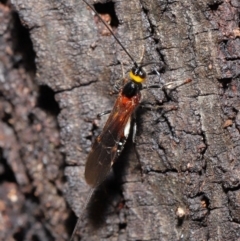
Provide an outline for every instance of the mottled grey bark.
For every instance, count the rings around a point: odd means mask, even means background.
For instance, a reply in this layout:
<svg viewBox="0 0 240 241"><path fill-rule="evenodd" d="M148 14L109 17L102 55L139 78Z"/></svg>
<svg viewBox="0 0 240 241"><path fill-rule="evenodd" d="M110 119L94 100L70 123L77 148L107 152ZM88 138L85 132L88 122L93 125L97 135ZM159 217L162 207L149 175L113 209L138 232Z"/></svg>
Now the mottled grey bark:
<svg viewBox="0 0 240 241"><path fill-rule="evenodd" d="M147 85L159 84L159 76L152 70L157 69L161 74L161 81L168 82L192 78L192 82L171 92L164 92L160 89L148 89L143 91L143 101L153 108L139 108L136 114L138 128L135 145L129 139L123 152L105 183L97 191L90 202L90 206L79 229L83 240L226 240L238 240L240 231L239 192L240 178L239 173L240 149L239 145L240 115L239 87L240 57L239 2L235 0L229 1L202 0L198 1L132 0L130 1L113 1L119 25L112 28L119 39L138 62L149 63L146 67L147 72L152 72L147 79ZM60 107L58 118L62 148L66 160L65 175L67 179L64 196L75 213L79 214L83 208L89 190L83 178L85 161L93 139L100 133L104 120L100 121L96 119L96 114L111 108L117 95L110 95L114 84L128 71L132 64L128 57L112 37L106 34L106 30L83 1L11 0L22 21L28 27L36 54L37 80L39 85L47 85L56 93L55 97ZM60 240L58 230L53 224L49 231L56 240ZM61 225L74 226L74 222L65 224L68 215L58 219ZM66 239L66 234L64 230L61 239ZM177 109L170 108L177 105Z"/></svg>
<svg viewBox="0 0 240 241"><path fill-rule="evenodd" d="M66 240L69 236L66 224L66 220L71 217L71 213L62 194L64 187L63 174L64 160L60 150L60 140L56 116L59 111L59 108L53 97L53 91L49 88L45 86L39 87L35 80L35 75L36 67L34 61L35 56L30 38L28 30L21 25L19 18L8 2L4 3L0 2L0 118L0 221L0 240L54 240Z"/></svg>

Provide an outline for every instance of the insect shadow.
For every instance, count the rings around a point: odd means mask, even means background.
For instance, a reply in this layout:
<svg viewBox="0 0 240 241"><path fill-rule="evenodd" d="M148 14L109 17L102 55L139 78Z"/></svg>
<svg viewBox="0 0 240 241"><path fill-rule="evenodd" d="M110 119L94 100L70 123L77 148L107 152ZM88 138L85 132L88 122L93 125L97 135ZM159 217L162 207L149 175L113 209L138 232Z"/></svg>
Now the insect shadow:
<svg viewBox="0 0 240 241"><path fill-rule="evenodd" d="M122 185L125 181L125 177L126 171L129 166L130 162L130 156L134 149L134 144L131 139L133 132L132 127L129 137L126 142L124 150L121 153L114 164L113 163L112 169L103 182L97 187L95 189L85 211L86 213L88 224L90 224L92 229L96 230L100 228L106 224L105 221L109 215L119 212L118 205L124 202L122 192ZM136 165L139 166L139 170L141 165ZM132 159L131 164L132 166Z"/></svg>

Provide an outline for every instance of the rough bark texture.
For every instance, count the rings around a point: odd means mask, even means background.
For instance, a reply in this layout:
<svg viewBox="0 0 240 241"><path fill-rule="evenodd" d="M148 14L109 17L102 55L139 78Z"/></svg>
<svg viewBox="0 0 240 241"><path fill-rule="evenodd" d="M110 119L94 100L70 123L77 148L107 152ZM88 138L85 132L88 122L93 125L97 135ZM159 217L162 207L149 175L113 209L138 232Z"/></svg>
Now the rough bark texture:
<svg viewBox="0 0 240 241"><path fill-rule="evenodd" d="M79 229L81 240L126 240L130 241L141 240L240 240L240 98L240 31L239 27L240 3L236 0L167 1L163 0L123 0L96 6L101 14L109 13L114 21L112 27L119 39L137 61L144 63L155 62L146 66L147 72L152 72L147 79L147 85L159 83L159 76L152 70L157 69L161 74L161 81L167 82L191 78L193 82L169 93L158 89L143 90L143 101L153 108L139 108L136 114L138 128L135 146L130 139L108 178L95 192ZM115 83L128 71L132 64L128 57L86 5L80 0L11 0L12 8L5 2L0 3L0 114L1 118L0 127L0 209L0 240L67 240L75 224L71 209L78 215L83 208L89 189L85 183L83 175L85 161L93 140L100 132L105 120L97 121L96 115L111 108L117 95L110 95ZM114 18L113 7L119 22ZM64 174L67 179L64 187ZM22 26L18 20L17 13L20 18ZM178 106L175 110L170 106Z"/></svg>

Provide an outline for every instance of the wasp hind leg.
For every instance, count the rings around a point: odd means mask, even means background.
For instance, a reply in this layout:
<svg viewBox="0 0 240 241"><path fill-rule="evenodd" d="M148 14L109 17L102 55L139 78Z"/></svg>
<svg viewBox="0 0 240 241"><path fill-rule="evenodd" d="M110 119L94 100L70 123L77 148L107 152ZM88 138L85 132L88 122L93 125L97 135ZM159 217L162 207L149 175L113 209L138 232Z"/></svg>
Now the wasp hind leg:
<svg viewBox="0 0 240 241"><path fill-rule="evenodd" d="M101 119L102 116L106 115L111 113L111 110L107 110L101 113L98 113L97 115L97 119Z"/></svg>

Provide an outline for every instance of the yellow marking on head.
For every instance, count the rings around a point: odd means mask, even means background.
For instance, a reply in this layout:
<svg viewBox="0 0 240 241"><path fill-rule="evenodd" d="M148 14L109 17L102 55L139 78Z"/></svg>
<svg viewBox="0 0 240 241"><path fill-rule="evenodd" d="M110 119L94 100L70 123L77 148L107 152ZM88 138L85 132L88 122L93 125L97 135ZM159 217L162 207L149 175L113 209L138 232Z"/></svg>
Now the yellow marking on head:
<svg viewBox="0 0 240 241"><path fill-rule="evenodd" d="M129 75L131 80L135 82L136 83L140 83L144 82L145 78L142 77L138 75L135 75L131 70Z"/></svg>

